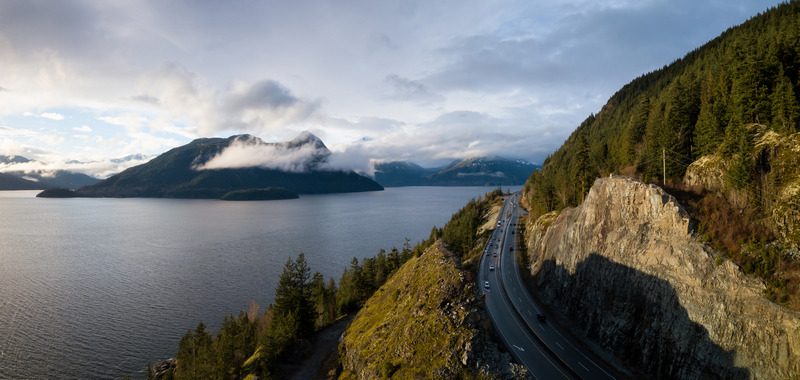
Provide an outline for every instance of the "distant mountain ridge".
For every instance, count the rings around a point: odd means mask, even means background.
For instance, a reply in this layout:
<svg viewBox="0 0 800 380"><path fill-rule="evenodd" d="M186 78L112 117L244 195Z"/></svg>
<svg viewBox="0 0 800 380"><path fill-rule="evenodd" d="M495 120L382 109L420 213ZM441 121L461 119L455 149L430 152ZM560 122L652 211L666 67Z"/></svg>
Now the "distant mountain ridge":
<svg viewBox="0 0 800 380"><path fill-rule="evenodd" d="M99 183L78 189L75 195L87 197L153 197L176 198L219 198L232 191L273 188L284 188L299 194L375 191L384 189L379 184L352 171L330 170L324 167L330 152L321 140L311 133L305 132L293 140L279 143L267 143L252 135L237 135L226 138L201 138L166 152L146 163L130 168Z"/></svg>
<svg viewBox="0 0 800 380"><path fill-rule="evenodd" d="M53 187L73 189L99 182L99 179L80 173L76 173L64 170L14 170L15 164L26 164L34 161L22 156L14 155L8 156L0 155L0 165L4 165L6 169L11 169L0 173L0 190L41 190Z"/></svg>
<svg viewBox="0 0 800 380"><path fill-rule="evenodd" d="M0 155L0 163L3 164L10 164L23 163L30 162L30 160L24 157L15 155L8 156L4 155Z"/></svg>
<svg viewBox="0 0 800 380"><path fill-rule="evenodd" d="M540 166L521 160L512 160L495 156L475 157L462 160L455 160L446 166L437 168L424 168L415 163L404 161L394 161L375 164L375 180L382 185L391 187L398 186L504 186L524 184L532 172Z"/></svg>

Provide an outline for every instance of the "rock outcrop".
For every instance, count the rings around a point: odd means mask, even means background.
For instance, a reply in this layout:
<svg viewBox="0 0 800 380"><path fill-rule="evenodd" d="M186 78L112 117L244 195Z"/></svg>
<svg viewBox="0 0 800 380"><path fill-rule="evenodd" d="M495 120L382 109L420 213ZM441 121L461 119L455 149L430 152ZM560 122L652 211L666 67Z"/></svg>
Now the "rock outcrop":
<svg viewBox="0 0 800 380"><path fill-rule="evenodd" d="M339 348L343 369L340 379L411 378L525 378L527 374L523 367L510 363L510 354L500 352L488 337L491 332L491 325L479 299L474 284L449 250L439 241L420 256L409 261L369 299L345 332Z"/></svg>
<svg viewBox="0 0 800 380"><path fill-rule="evenodd" d="M718 154L705 155L689 165L684 176L684 181L688 186L701 187L708 191L720 194L740 208L749 207L750 204L759 204L766 214L766 224L782 242L790 248L789 253L800 263L800 257L797 253L800 248L800 165L797 165L800 154L800 132L789 135L778 134L764 125L753 124L746 127L754 143L751 160L758 163L760 175L764 175L766 180L762 181L762 188L750 187L736 190L727 185L725 180L730 162Z"/></svg>
<svg viewBox="0 0 800 380"><path fill-rule="evenodd" d="M582 206L563 210L560 215L548 214L528 226L527 243L531 271L541 298L574 322L582 334L612 352L625 364L651 378L731 378L800 379L800 315L768 301L762 294L764 286L759 280L745 275L730 261L718 259L718 254L693 236L691 220L675 199L656 186L621 177L597 179Z"/></svg>

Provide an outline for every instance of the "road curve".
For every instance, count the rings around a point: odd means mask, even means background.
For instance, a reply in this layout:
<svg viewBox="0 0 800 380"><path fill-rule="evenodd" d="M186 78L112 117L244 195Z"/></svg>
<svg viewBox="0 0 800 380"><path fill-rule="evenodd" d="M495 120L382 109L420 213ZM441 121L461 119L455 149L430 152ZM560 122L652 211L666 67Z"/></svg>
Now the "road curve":
<svg viewBox="0 0 800 380"><path fill-rule="evenodd" d="M517 192L506 198L501 210L495 230L483 253L478 273L479 284L485 293L486 307L492 323L508 349L516 359L530 371L534 378L543 379L616 379L616 374L606 364L588 354L571 340L569 336L551 323L552 318L541 322L537 315L547 316L545 312L532 298L524 286L517 262L516 247L517 238L516 227L520 212L518 204L521 194ZM485 287L486 280L490 286Z"/></svg>

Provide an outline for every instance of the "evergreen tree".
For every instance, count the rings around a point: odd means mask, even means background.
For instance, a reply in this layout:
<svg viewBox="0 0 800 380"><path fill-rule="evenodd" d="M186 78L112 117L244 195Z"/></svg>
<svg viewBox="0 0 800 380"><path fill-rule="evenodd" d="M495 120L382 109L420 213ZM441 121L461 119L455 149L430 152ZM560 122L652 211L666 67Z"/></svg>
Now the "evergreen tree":
<svg viewBox="0 0 800 380"><path fill-rule="evenodd" d="M650 100L648 97L644 97L636 107L632 113L632 115L627 125L624 141L625 145L625 164L632 164L635 162L635 158L639 153L637 148L640 144L645 134L647 122L650 110Z"/></svg>
<svg viewBox="0 0 800 380"><path fill-rule="evenodd" d="M773 114L772 127L777 131L783 133L793 133L797 131L800 120L800 104L798 104L797 97L794 91L790 78L787 77L781 68L777 86L772 96L772 116Z"/></svg>
<svg viewBox="0 0 800 380"><path fill-rule="evenodd" d="M290 257L285 265L282 273L279 278L278 285L275 292L275 299L273 317L276 319L285 317L291 314L296 321L298 329L294 335L300 338L308 337L315 329L315 322L317 317L314 305L311 299L311 292L309 280L310 274L310 270L304 257L304 253L300 253L296 261L293 261Z"/></svg>
<svg viewBox="0 0 800 380"><path fill-rule="evenodd" d="M728 118L727 111L727 106L728 90L725 83L724 71L715 80L710 72L701 92L700 107L697 123L695 127L696 135L696 157L714 153L717 149L723 140L726 122Z"/></svg>
<svg viewBox="0 0 800 380"><path fill-rule="evenodd" d="M592 176L590 172L590 161L588 144L585 133L581 130L578 134L577 139L578 137L576 148L572 158L571 169L571 177L573 178L576 189L582 203L585 195L589 190L591 178Z"/></svg>
<svg viewBox="0 0 800 380"><path fill-rule="evenodd" d="M195 330L186 333L179 343L179 349L176 357L178 365L175 374L175 379L190 379L195 380L213 378L215 374L214 362L216 362L214 353L212 347L212 338L206 326L203 322L199 322Z"/></svg>

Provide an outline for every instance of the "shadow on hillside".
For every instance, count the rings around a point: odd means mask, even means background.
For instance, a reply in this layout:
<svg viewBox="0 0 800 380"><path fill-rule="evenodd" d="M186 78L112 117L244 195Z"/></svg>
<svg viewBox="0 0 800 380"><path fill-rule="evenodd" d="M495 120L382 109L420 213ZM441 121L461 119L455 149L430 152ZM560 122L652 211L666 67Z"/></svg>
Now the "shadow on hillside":
<svg viewBox="0 0 800 380"><path fill-rule="evenodd" d="M733 355L715 344L704 327L690 320L686 309L681 306L673 287L666 281L623 265L613 262L593 252L587 259L577 265L575 273L571 274L563 267L550 260L544 262L542 269L534 278L534 283L539 284L538 291L542 300L564 313L584 335L611 352L626 365L655 379L687 378L691 379L704 378L746 379L750 377L749 369L734 367Z"/></svg>

